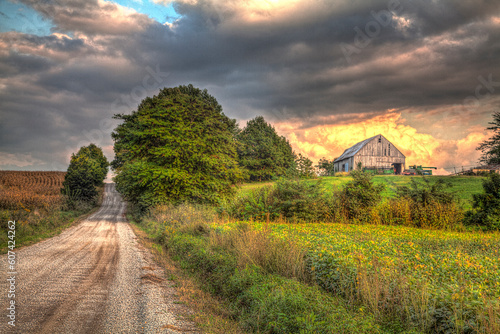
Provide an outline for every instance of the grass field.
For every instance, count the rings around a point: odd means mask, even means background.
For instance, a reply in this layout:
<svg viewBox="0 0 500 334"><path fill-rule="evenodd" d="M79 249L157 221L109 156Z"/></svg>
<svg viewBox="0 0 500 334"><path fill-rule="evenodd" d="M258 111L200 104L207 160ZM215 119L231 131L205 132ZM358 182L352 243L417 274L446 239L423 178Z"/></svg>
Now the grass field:
<svg viewBox="0 0 500 334"><path fill-rule="evenodd" d="M473 194L482 192L482 181L486 178L471 176L425 176L432 182L436 182L439 178L452 184L448 190L456 195L457 199L463 204L466 209L470 208ZM422 176L395 176L393 175L387 176L378 175L373 177L374 184L385 184L385 189L382 194L384 198L390 198L395 196L397 186L408 185L411 179L421 180ZM341 177L324 177L308 180L308 182L316 182L320 179L327 187L327 189L333 190L341 187L348 182L352 180L352 177L346 176ZM274 182L266 182L264 183L246 183L241 186L238 193L239 196L243 196L256 189L272 184Z"/></svg>
<svg viewBox="0 0 500 334"><path fill-rule="evenodd" d="M286 240L294 240L307 250L310 271L318 284L327 290L355 303L360 303L384 323L400 324L411 323L413 328L426 332L436 332L448 330L459 333L473 331L492 333L500 333L500 233L493 233L432 231L405 227L341 224L265 224L253 223L254 228L268 228L274 236ZM223 233L235 228L236 224L214 224L213 227Z"/></svg>

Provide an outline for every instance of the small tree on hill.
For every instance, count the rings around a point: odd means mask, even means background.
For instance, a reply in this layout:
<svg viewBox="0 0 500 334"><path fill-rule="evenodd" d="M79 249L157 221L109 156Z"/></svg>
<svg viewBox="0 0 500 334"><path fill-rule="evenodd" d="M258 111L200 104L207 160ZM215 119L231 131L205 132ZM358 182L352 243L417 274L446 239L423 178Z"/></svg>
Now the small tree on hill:
<svg viewBox="0 0 500 334"><path fill-rule="evenodd" d="M334 160L329 161L329 160L323 157L323 158L320 159L317 166L316 166L320 171L320 175L323 176L334 176L335 174Z"/></svg>
<svg viewBox="0 0 500 334"><path fill-rule="evenodd" d="M298 175L299 178L312 178L316 177L316 175L314 169L312 165L313 164L311 160L299 153L299 154L295 161Z"/></svg>
<svg viewBox="0 0 500 334"><path fill-rule="evenodd" d="M236 137L240 143L238 150L239 162L241 166L248 170L250 180L259 181L268 180L274 177L285 175L287 171L295 165L295 155L289 143L283 136L279 136L271 125L266 122L262 116L259 116L254 119L249 121L246 126Z"/></svg>

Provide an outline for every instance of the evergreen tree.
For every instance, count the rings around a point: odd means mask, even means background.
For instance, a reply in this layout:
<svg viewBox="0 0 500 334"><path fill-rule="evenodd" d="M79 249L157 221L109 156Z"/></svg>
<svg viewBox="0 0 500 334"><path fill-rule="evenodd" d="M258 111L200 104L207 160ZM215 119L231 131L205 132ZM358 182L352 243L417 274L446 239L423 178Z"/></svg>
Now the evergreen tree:
<svg viewBox="0 0 500 334"><path fill-rule="evenodd" d="M288 141L283 136L279 136L271 125L266 122L262 116L259 116L254 119L249 121L246 126L237 136L239 142L238 153L240 165L248 170L250 180L259 181L272 179L271 178L284 175L295 163L295 155Z"/></svg>
<svg viewBox="0 0 500 334"><path fill-rule="evenodd" d="M237 130L236 121L229 118L222 113L222 108L214 97L208 94L207 90L200 90L190 85L162 89L157 96L145 98L131 115L115 115L115 118L123 121L111 135L114 140L115 159L111 164L116 172L115 181L118 189L126 199L138 205L143 209L158 203L186 201L204 203L215 203L235 193L234 185L241 181L242 174L237 162L236 143L233 135Z"/></svg>
<svg viewBox="0 0 500 334"><path fill-rule="evenodd" d="M476 149L482 151L482 156L480 159L481 162L488 164L500 164L500 112L495 112L493 116L494 121L488 123L493 126L486 128L493 131L493 136L487 140L481 143Z"/></svg>

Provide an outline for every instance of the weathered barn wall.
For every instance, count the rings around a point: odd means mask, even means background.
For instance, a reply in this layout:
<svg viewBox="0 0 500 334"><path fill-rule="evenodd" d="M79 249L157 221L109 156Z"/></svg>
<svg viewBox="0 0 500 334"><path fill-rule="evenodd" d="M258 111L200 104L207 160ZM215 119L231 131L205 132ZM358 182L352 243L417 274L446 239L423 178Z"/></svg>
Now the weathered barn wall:
<svg viewBox="0 0 500 334"><path fill-rule="evenodd" d="M384 168L391 167L391 163L405 163L405 156L390 142L383 136L379 135L366 144L362 149L355 154L354 159L354 163L355 167L360 161L363 167L369 167Z"/></svg>

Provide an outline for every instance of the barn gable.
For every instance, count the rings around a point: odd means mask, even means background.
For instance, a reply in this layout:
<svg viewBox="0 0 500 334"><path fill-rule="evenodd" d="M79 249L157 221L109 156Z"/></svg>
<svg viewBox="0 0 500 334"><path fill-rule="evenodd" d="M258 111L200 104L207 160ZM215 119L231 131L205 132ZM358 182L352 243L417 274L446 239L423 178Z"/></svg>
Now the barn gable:
<svg viewBox="0 0 500 334"><path fill-rule="evenodd" d="M372 140L376 138L378 136L374 136L374 137L369 138L362 141L345 150L343 154L341 156L334 160L334 162L342 160L349 158L353 156L357 153L368 143Z"/></svg>

